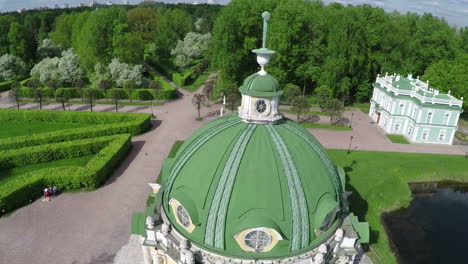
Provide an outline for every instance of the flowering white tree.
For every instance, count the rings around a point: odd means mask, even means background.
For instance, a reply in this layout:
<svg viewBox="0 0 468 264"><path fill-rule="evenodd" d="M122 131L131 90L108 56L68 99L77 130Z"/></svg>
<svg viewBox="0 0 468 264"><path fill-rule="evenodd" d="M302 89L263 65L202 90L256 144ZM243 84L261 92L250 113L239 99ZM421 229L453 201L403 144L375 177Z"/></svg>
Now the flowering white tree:
<svg viewBox="0 0 468 264"><path fill-rule="evenodd" d="M80 67L79 62L79 56L73 53L72 49L70 49L62 52L62 57L46 58L44 59L34 66L30 73L33 78L40 80L43 84L51 80L55 80L59 82L59 85L71 85L82 78L83 72Z"/></svg>
<svg viewBox="0 0 468 264"><path fill-rule="evenodd" d="M83 72L80 67L79 62L80 59L78 55L74 54L72 48L62 52L62 56L59 61L58 69L60 78L59 77L59 82L69 84L73 84L82 78Z"/></svg>
<svg viewBox="0 0 468 264"><path fill-rule="evenodd" d="M27 72L27 67L25 63L19 58L8 54L4 54L4 55L0 57L0 80L7 81L11 80L18 76L25 75Z"/></svg>
<svg viewBox="0 0 468 264"><path fill-rule="evenodd" d="M112 78L115 82L116 86L122 87L126 81L134 81L139 88L143 82L143 65L138 65L132 66L125 63L120 63L118 59L113 59L109 65L109 71Z"/></svg>
<svg viewBox="0 0 468 264"><path fill-rule="evenodd" d="M175 65L182 69L188 66L193 63L194 59L202 58L208 49L209 40L212 38L210 33L205 34L201 34L193 32L189 32L185 37L183 41L178 41L176 48L171 51L171 55L176 56Z"/></svg>
<svg viewBox="0 0 468 264"><path fill-rule="evenodd" d="M44 39L42 42L41 46L38 48L37 53L40 58L45 58L50 57L48 58L56 57L60 55L60 49L59 47L54 45L50 39Z"/></svg>

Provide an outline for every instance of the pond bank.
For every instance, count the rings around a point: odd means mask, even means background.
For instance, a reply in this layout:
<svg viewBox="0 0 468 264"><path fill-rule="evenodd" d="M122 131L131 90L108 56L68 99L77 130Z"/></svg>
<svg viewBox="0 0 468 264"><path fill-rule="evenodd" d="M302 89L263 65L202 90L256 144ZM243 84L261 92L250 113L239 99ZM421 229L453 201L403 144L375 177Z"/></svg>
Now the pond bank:
<svg viewBox="0 0 468 264"><path fill-rule="evenodd" d="M391 247L401 264L411 264L468 263L468 256L466 252L468 241L468 199L468 183L462 183L451 181L442 181L438 182L428 182L410 183L409 187L412 192L413 199L407 208L402 208L382 215L382 222L389 238Z"/></svg>

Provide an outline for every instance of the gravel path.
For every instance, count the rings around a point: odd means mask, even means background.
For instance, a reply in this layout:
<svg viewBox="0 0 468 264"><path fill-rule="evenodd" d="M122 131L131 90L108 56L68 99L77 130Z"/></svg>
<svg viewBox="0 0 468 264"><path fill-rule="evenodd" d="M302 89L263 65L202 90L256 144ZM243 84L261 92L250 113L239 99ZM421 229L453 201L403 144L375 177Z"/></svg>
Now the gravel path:
<svg viewBox="0 0 468 264"><path fill-rule="evenodd" d="M196 112L191 102L193 93L181 91L183 95L180 99L152 108L159 119L153 121L154 127L150 132L132 139L133 148L128 156L105 185L93 192L71 193L64 193L50 202L35 201L30 205L19 209L7 217L0 218L0 263L18 264L31 263L72 263L76 264L87 263L112 263L117 252L129 241L131 216L134 211L144 211L145 202L150 192L147 182L154 182L160 170L162 163L176 140L184 140L191 136L194 131L210 120L215 119L221 105L213 105L202 110L202 116L206 116L203 121L195 121ZM94 108L98 111L113 111L112 106L98 105ZM3 94L0 98L0 107L8 106L8 101ZM56 109L57 104L48 104L45 109ZM132 111L134 106L125 106L121 110ZM148 112L148 107L134 112ZM72 109L82 105L72 105Z"/></svg>
<svg viewBox="0 0 468 264"><path fill-rule="evenodd" d="M320 129L308 129L322 144L326 149L348 149L350 141L350 137L353 136L351 144L351 150L381 151L390 152L428 153L439 154L465 155L468 151L468 145L449 145L427 144L419 144L415 143L407 144L400 144L392 143L385 135L384 131L375 124L371 124L371 119L361 111L356 109L345 111L344 117L350 118L352 113L354 113L352 124L353 130L347 131L339 131ZM322 117L327 120L330 117Z"/></svg>

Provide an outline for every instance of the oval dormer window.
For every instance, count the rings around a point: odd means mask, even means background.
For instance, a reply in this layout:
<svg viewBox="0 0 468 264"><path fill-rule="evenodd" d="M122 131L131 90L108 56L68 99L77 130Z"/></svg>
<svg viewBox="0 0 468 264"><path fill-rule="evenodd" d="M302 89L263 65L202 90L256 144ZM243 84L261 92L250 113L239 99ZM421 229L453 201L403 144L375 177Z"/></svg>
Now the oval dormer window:
<svg viewBox="0 0 468 264"><path fill-rule="evenodd" d="M176 211L177 217L182 225L186 228L187 228L190 226L191 222L190 218L186 209L180 204L176 206Z"/></svg>
<svg viewBox="0 0 468 264"><path fill-rule="evenodd" d="M258 113L264 113L267 109L267 105L265 101L263 100L258 100L257 102L256 100L255 108Z"/></svg>
<svg viewBox="0 0 468 264"><path fill-rule="evenodd" d="M242 250L248 252L267 252L274 248L279 241L283 239L281 235L274 229L263 227L252 228L246 229L236 234L234 238L237 242Z"/></svg>
<svg viewBox="0 0 468 264"><path fill-rule="evenodd" d="M265 248L269 247L271 245L272 241L272 236L268 233L260 229L254 229L246 234L244 238L244 241L245 245L257 252L263 252Z"/></svg>
<svg viewBox="0 0 468 264"><path fill-rule="evenodd" d="M331 225L334 221L336 217L339 210L338 208L335 208L327 214L325 218L320 227L320 231L323 232L324 232L329 229Z"/></svg>
<svg viewBox="0 0 468 264"><path fill-rule="evenodd" d="M178 224L180 225L186 230L190 233L195 229L195 227L188 211L180 202L173 198L172 197L169 203L171 207L174 216Z"/></svg>

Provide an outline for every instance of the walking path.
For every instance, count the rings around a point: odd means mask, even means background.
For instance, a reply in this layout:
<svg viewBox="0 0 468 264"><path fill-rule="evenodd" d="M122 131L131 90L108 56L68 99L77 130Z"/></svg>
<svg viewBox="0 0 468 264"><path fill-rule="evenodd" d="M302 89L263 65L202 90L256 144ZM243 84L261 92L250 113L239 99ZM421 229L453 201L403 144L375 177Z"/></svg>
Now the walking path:
<svg viewBox="0 0 468 264"><path fill-rule="evenodd" d="M368 116L356 108L347 110L342 116L350 120L353 113L352 124L352 130L336 130L309 128L306 129L317 138L326 149L348 149L351 141L351 150L377 151L392 152L423 153L441 154L462 155L467 155L468 151L468 145L452 145L422 144L415 143L407 144L402 144L392 143L385 135L384 131L375 124L373 124ZM320 120L316 121L318 123L329 123L330 116L319 116ZM296 121L296 114L286 113L285 116ZM289 106L282 106L281 109L289 109ZM311 109L311 111L320 111L320 109ZM351 140L351 135L354 138Z"/></svg>
<svg viewBox="0 0 468 264"><path fill-rule="evenodd" d="M353 109L345 112L344 116L350 118L352 113L354 113L352 124L353 130L345 131L341 131L307 128L321 143L326 149L348 149L351 139L351 135L353 138L351 144L351 150L381 151L392 152L427 153L440 154L466 155L468 152L468 145L448 145L426 144L419 144L415 143L407 144L402 144L392 143L385 135L384 131L375 124L371 124L371 120L368 116L358 109ZM330 117L320 117L328 121Z"/></svg>
<svg viewBox="0 0 468 264"><path fill-rule="evenodd" d="M18 264L31 263L71 263L75 264L88 263L112 263L116 254L128 241L130 233L131 216L134 211L143 211L150 189L146 183L154 182L160 171L162 162L168 154L175 140L186 140L199 127L218 116L220 106L216 105L202 109L202 115L206 118L201 122L195 120L197 113L191 102L193 93L180 90L182 97L153 109L159 120L152 120L155 127L147 133L132 139L133 148L128 156L105 185L93 192L71 193L64 193L50 202L35 201L30 205L19 209L7 217L0 218L0 263ZM148 112L148 109L137 109L133 106L124 106L120 111ZM95 111L113 111L113 106L96 105ZM0 108L9 104L2 93L0 100ZM46 109L61 109L61 104L49 104ZM73 110L83 105L72 105Z"/></svg>

